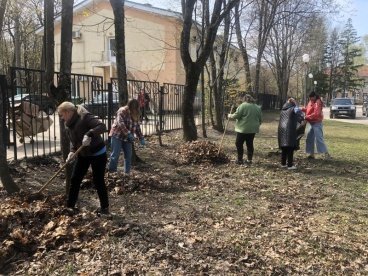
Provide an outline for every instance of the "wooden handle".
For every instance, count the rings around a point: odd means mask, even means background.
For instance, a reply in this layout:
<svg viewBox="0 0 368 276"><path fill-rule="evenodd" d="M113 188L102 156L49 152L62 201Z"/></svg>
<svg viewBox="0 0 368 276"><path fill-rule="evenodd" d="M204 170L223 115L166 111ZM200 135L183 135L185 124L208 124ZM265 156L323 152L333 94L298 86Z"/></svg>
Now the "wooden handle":
<svg viewBox="0 0 368 276"><path fill-rule="evenodd" d="M230 118L229 116L228 117L225 127L224 131L220 144L217 155L219 155L220 151L221 151L222 145L224 138L224 137L226 133L227 128ZM228 114L231 114L233 109L234 105L232 105L230 111L230 113Z"/></svg>
<svg viewBox="0 0 368 276"><path fill-rule="evenodd" d="M39 193L40 193L50 184L63 169L73 160L68 160L52 177L46 182L38 192ZM82 150L84 146L82 145L81 145L74 154L75 158L78 153Z"/></svg>

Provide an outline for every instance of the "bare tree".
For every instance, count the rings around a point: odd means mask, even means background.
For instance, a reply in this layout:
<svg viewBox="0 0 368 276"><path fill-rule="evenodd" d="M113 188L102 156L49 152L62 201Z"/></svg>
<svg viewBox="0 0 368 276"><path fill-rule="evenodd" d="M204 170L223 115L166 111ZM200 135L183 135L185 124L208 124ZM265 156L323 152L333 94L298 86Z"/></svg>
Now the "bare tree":
<svg viewBox="0 0 368 276"><path fill-rule="evenodd" d="M195 0L182 0L183 27L181 33L180 50L182 61L184 65L185 73L186 77L183 100L183 137L185 141L192 141L198 139L197 131L194 119L194 112L193 105L197 88L200 75L205 64L209 56L216 38L217 31L220 24L224 18L236 4L239 0L230 0L227 5L223 6L222 0L215 0L211 18L204 41L203 49L195 61L193 61L190 55L190 50L191 32L193 24L193 15L194 7L197 1Z"/></svg>
<svg viewBox="0 0 368 276"><path fill-rule="evenodd" d="M223 123L224 98L225 90L225 85L224 76L226 59L230 44L229 37L230 39L230 33L231 18L229 12L224 19L224 24L222 40L218 45L219 49L219 55L218 66L215 59L213 50L210 56L211 64L211 71L213 75L212 79L213 81L213 96L215 111L215 124L214 129L215 129L221 132L224 130ZM226 5L226 0L224 0L224 5Z"/></svg>
<svg viewBox="0 0 368 276"><path fill-rule="evenodd" d="M244 40L243 38L240 21L241 16L241 12L240 11L244 9L247 5L248 5L253 2L252 1L245 5L244 6L244 2L241 2L241 7L239 2L235 7L235 26L236 34L238 45L242 55L244 65L245 75L246 86L246 90L248 93L252 91L252 84L250 68L249 59L248 55L246 39L246 35L244 35Z"/></svg>
<svg viewBox="0 0 368 276"><path fill-rule="evenodd" d="M205 75L204 77L205 72L204 67L202 67L201 78L201 84L202 96L201 100L202 118L202 134L204 138L207 138L206 123L206 113L205 90ZM203 41L203 37L205 36L205 17L207 17L209 2L208 0L202 0L202 31L201 29L202 36L202 40L200 41Z"/></svg>
<svg viewBox="0 0 368 276"><path fill-rule="evenodd" d="M271 30L275 24L275 18L277 14L279 7L288 0L276 0L272 1L266 0L256 0L255 2L257 7L258 15L257 30L258 34L257 41L257 52L255 70L255 76L254 89L256 96L259 91L260 79L261 65L263 54L267 44L270 34Z"/></svg>
<svg viewBox="0 0 368 276"><path fill-rule="evenodd" d="M280 5L280 11L277 15L272 31L269 37L269 47L265 54L265 57L272 70L277 82L280 102L280 106L284 103L288 95L290 78L295 64L301 56L303 51L310 45L314 45L311 55L319 60L323 46L318 49L317 44L324 45L324 41L316 37L317 29L323 29L323 21L314 6L310 2L302 0L290 0ZM324 31L317 35L324 37Z"/></svg>
<svg viewBox="0 0 368 276"><path fill-rule="evenodd" d="M0 106L3 107L0 113L0 178L3 185L6 191L10 194L14 193L19 191L19 188L14 181L11 176L8 165L6 155L5 141L4 141L7 137L6 133L4 133L6 128L6 124L4 114L4 108L6 105L6 98L2 97L6 95L4 89L7 89L2 85L0 85ZM0 0L0 39L2 36L2 30L3 22L7 1L8 0ZM5 76L0 76L0 83L4 84L6 80L5 81Z"/></svg>
<svg viewBox="0 0 368 276"><path fill-rule="evenodd" d="M125 105L128 100L128 93L126 68L125 51L125 26L124 22L125 18L124 5L125 0L109 0L112 7L114 15L115 33L116 54L117 70L118 83L119 97L119 101L120 105Z"/></svg>
<svg viewBox="0 0 368 276"><path fill-rule="evenodd" d="M9 66L19 66L29 68L44 68L44 50L42 49L44 42L42 37L36 33L36 30L44 26L44 19L43 15L44 11L44 5L48 2L55 2L49 0L45 1L41 0L29 0L25 1L19 0L8 1L6 16L4 19L4 33L6 34L0 42L0 51L2 71L7 72Z"/></svg>

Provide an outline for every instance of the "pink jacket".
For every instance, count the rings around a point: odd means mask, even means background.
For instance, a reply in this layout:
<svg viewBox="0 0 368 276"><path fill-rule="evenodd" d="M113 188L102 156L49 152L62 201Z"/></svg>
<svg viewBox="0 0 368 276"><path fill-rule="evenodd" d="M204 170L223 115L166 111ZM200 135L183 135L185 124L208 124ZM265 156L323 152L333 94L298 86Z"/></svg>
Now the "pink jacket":
<svg viewBox="0 0 368 276"><path fill-rule="evenodd" d="M302 111L306 114L305 118L308 122L312 123L321 122L323 119L323 113L322 108L323 110L323 104L321 100L319 99L315 100L317 101L309 101L307 106L306 108L302 108Z"/></svg>

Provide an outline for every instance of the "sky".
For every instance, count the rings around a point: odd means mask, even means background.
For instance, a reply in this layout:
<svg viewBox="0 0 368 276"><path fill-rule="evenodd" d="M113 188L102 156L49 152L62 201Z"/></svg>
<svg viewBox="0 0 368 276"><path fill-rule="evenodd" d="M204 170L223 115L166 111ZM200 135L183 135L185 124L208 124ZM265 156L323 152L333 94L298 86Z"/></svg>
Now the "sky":
<svg viewBox="0 0 368 276"><path fill-rule="evenodd" d="M363 37L361 36L368 35L368 0L340 0L340 2L344 5L346 10L342 12L342 15L341 20L343 21L341 24L342 29L343 27L346 23L348 18L351 18L354 27L357 32L358 36Z"/></svg>
<svg viewBox="0 0 368 276"><path fill-rule="evenodd" d="M181 7L181 1L179 0L129 0L133 2L145 4L146 3L150 3L152 6L165 9L169 9L177 11L181 10L180 5Z"/></svg>
<svg viewBox="0 0 368 276"><path fill-rule="evenodd" d="M358 36L368 35L368 0L336 0L342 5L343 9L341 15L337 16L336 21L334 25L343 28L347 22L348 18L352 18L353 25L357 32ZM133 2L142 3L149 3L156 7L167 9L175 10L180 11L180 0L132 0Z"/></svg>

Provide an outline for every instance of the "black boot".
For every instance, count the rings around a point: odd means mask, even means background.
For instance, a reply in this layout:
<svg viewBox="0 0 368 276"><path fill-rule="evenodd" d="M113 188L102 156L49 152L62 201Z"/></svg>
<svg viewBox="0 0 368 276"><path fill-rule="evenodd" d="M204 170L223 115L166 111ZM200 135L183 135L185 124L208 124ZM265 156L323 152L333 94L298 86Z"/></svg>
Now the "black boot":
<svg viewBox="0 0 368 276"><path fill-rule="evenodd" d="M241 165L244 163L242 159L238 159L236 162L236 164Z"/></svg>

